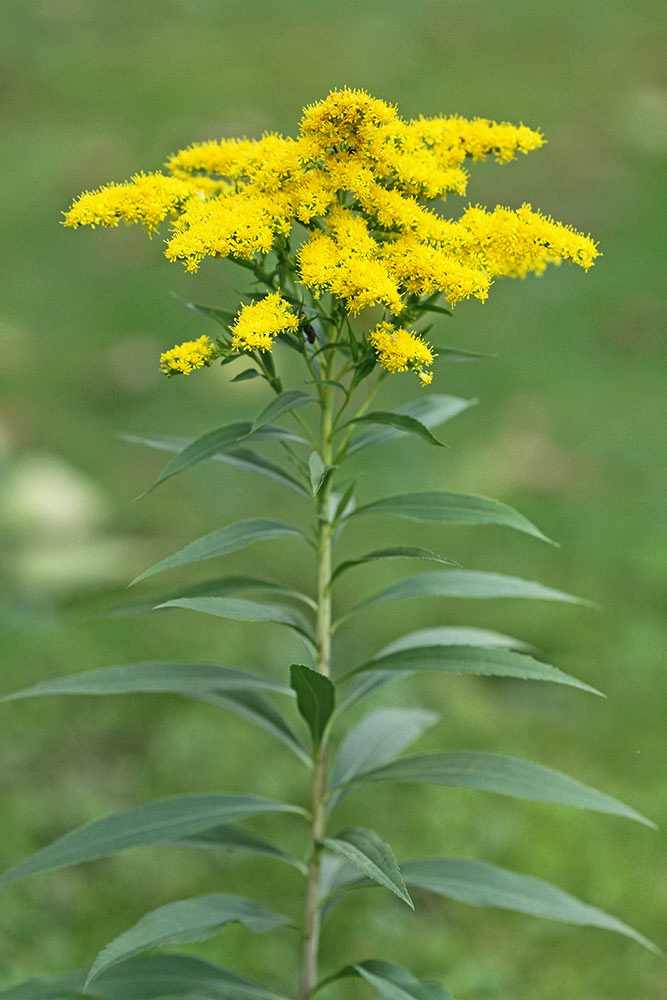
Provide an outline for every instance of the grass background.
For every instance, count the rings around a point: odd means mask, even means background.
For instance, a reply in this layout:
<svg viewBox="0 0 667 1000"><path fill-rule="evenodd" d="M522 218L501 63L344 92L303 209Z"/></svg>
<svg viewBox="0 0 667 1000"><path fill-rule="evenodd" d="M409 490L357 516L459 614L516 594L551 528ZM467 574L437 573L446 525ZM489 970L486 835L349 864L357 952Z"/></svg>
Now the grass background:
<svg viewBox="0 0 667 1000"><path fill-rule="evenodd" d="M171 613L140 619L106 619L98 614L121 599L126 579L190 539L248 513L302 518L302 502L224 467L199 468L133 505L162 459L119 440L121 432L199 433L264 403L254 383L228 386L228 369L165 382L154 371L158 352L211 329L181 308L170 293L235 304L240 275L223 264L190 277L161 258L160 243L132 230L71 232L58 226L60 213L80 190L159 166L168 153L196 139L294 129L301 107L340 85L364 87L410 116L453 112L524 122L544 129L550 145L512 165L475 167L471 200L516 205L525 200L599 239L604 256L588 275L564 268L525 282L499 282L487 304L463 303L439 330L439 340L495 355L481 364L442 366L434 389L482 400L446 429L447 453L402 444L377 450L360 472L362 497L414 486L473 490L514 504L563 545L556 550L496 529L446 530L385 524L470 566L524 575L596 600L603 610L429 602L370 613L341 635L341 654L357 658L400 632L446 621L482 624L519 634L543 648L551 661L606 691L609 700L512 684L433 680L387 691L387 701L433 705L444 718L419 746L475 747L525 755L607 790L667 825L664 658L667 563L663 274L667 111L665 6L656 2L379 2L172 0L6 0L2 5L2 237L7 250L0 307L0 496L2 691L61 674L148 658L203 658L282 673L299 648L273 627L251 630ZM221 789L303 797L303 776L254 729L213 709L166 698L52 701L3 706L0 735L3 868L74 825L159 795ZM422 897L417 918L378 893L345 902L324 943L327 968L352 958L387 955L470 1000L663 998L667 966L625 938ZM627 920L663 946L667 940L667 856L665 836L618 819L464 792L389 786L356 801L355 822L372 822L404 858L441 853L478 857L552 881ZM268 880L296 908L298 881L265 863L155 850L131 854L7 887L0 908L0 978L77 967L145 910L214 887L270 899ZM233 930L196 951L288 990L292 941L284 931L260 941ZM228 560L223 571L277 572L292 550L279 542ZM352 600L402 571L377 569L348 577ZM289 579L310 587L310 571L296 560L284 570ZM413 379L392 380L393 400L417 395ZM370 523L346 542L350 552L369 541Z"/></svg>

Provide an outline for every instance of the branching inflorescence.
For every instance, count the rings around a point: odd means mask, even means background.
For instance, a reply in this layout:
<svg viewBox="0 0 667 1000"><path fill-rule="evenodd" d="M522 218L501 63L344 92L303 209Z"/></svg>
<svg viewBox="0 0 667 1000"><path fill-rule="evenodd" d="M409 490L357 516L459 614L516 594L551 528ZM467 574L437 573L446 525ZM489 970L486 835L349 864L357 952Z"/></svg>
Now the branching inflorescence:
<svg viewBox="0 0 667 1000"><path fill-rule="evenodd" d="M467 190L467 163L493 156L501 164L543 145L541 134L526 127L450 116L404 121L390 104L346 88L305 109L298 139L269 134L257 141L229 139L195 144L169 158L167 173L146 174L81 195L65 217L68 227L139 222L150 232L169 220L166 256L194 272L205 258L228 258L250 271L255 283L238 310L189 304L222 328L218 339L202 335L163 353L160 368L169 376L244 357L254 363L231 381L264 378L275 395L254 420L235 420L188 442L163 437L134 439L175 453L155 485L210 457L271 479L310 506L309 528L258 516L223 526L145 570L134 582L246 548L254 543L283 538L311 547L316 583L310 594L278 581L236 576L223 577L143 602L143 606L187 609L224 619L278 624L292 630L303 643L305 664L291 664L288 683L226 665L152 661L39 684L15 695L173 692L235 712L266 729L310 769L310 792L302 803L283 803L251 795L183 795L128 809L65 835L6 873L5 882L143 845L220 848L290 864L304 881L301 915L286 918L249 899L218 893L167 903L115 938L87 971L18 987L21 1000L85 993L106 1000L219 997L229 1000L304 1000L346 976L360 977L384 1000L448 1000L447 990L391 962L356 955L322 978L318 964L323 920L352 887L380 885L412 907L411 888L474 904L504 907L562 921L607 928L654 947L628 925L544 882L469 857L398 860L379 833L362 825L331 831L335 811L355 790L379 782L428 782L574 806L648 822L629 807L558 772L512 756L459 749L400 756L437 718L430 709L378 707L349 726L346 711L399 679L424 671L555 683L596 693L593 688L532 656L521 641L493 631L441 623L397 638L360 663L338 662L335 632L366 609L409 598L507 598L574 602L566 593L516 577L455 567L445 556L422 546L395 544L341 558L338 546L347 526L361 517L385 515L444 525L500 525L544 540L538 528L511 507L484 497L439 490L410 492L359 503L347 458L369 447L406 435L439 446L432 429L466 409L469 401L430 392L397 409L368 409L376 390L387 374L411 371L429 386L434 362L465 353L430 344L423 325L468 296L484 300L495 278L541 273L548 263L572 262L588 269L598 254L591 239L530 209L468 207L458 218L446 218L434 206ZM276 978L270 989L213 964L179 954L142 955L154 947L209 938L235 920L254 932L296 925L301 933L299 989ZM425 561L437 567L392 583L355 606L339 611L340 581L350 570L372 562L398 560ZM243 824L267 812L304 825L303 854L297 857L257 836ZM303 388L283 388L274 345L295 350L303 363ZM291 719L271 699L297 696ZM263 444L284 449L277 459L261 453Z"/></svg>

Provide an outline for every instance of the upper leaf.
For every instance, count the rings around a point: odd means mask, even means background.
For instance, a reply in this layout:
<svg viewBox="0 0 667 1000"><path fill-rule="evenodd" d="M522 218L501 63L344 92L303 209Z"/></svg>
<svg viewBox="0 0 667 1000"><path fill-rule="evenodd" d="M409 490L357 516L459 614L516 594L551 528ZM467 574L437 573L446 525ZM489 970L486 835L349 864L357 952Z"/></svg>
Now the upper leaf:
<svg viewBox="0 0 667 1000"><path fill-rule="evenodd" d="M526 799L563 804L629 818L651 827L656 825L630 807L606 794L589 787L561 773L513 756L476 751L444 751L400 759L358 777L358 781L391 781L422 782L440 785L475 788Z"/></svg>
<svg viewBox="0 0 667 1000"><path fill-rule="evenodd" d="M303 813L297 806L254 796L213 794L209 795L181 795L162 799L96 820L66 834L7 871L0 879L0 885L29 876L109 856L129 848L154 844L164 844L177 838L208 829L218 823L235 821L263 813L280 812Z"/></svg>
<svg viewBox="0 0 667 1000"><path fill-rule="evenodd" d="M334 570L331 578L332 582L349 569L368 562L388 559L413 558L436 562L441 564L456 565L453 561L440 556L428 549L422 547L408 546L394 546L387 548L373 551L363 556L345 561L339 564Z"/></svg>
<svg viewBox="0 0 667 1000"><path fill-rule="evenodd" d="M440 447L446 446L434 436L424 423L406 413L387 411L375 411L352 419L343 424L340 428L360 423L365 423L385 425L395 428L407 434L411 434Z"/></svg>
<svg viewBox="0 0 667 1000"><path fill-rule="evenodd" d="M654 944L625 923L597 908L583 902L549 883L480 861L454 858L436 858L403 862L401 867L406 883L412 887L478 906L500 907L567 923L598 927L628 936L654 952L660 952Z"/></svg>
<svg viewBox="0 0 667 1000"><path fill-rule="evenodd" d="M156 661L147 662L124 666L114 666L82 674L69 676L40 683L5 696L0 701L9 701L49 695L102 695L134 693L175 693L198 699L204 698L209 694L226 690L267 690L283 694L291 694L290 689L279 682L244 671L222 665Z"/></svg>
<svg viewBox="0 0 667 1000"><path fill-rule="evenodd" d="M347 676L363 672L410 671L438 671L462 675L492 676L544 681L572 686L596 694L601 694L596 689L556 668L525 654L506 649L486 646L444 645L430 645L409 647L374 657L353 670Z"/></svg>
<svg viewBox="0 0 667 1000"><path fill-rule="evenodd" d="M214 893L167 904L146 914L132 927L117 937L100 952L90 970L86 983L86 988L103 972L111 966L149 949L170 943L187 943L207 940L229 923L240 922L254 932L263 932L290 922L288 918L271 912L248 899L220 893Z"/></svg>
<svg viewBox="0 0 667 1000"><path fill-rule="evenodd" d="M169 846L177 847L203 849L221 849L232 852L248 853L286 862L305 874L305 867L301 861L264 838L256 836L240 826L232 824L220 824L206 830L170 841Z"/></svg>
<svg viewBox="0 0 667 1000"><path fill-rule="evenodd" d="M388 889L414 909L414 905L406 888L397 863L391 848L372 830L359 827L354 827L342 832L335 838L323 838L322 844L365 874L370 879Z"/></svg>
<svg viewBox="0 0 667 1000"><path fill-rule="evenodd" d="M283 414L309 403L315 402L315 398L311 395L300 390L288 390L281 393L273 399L257 417L253 423L252 430L254 432L277 418Z"/></svg>
<svg viewBox="0 0 667 1000"><path fill-rule="evenodd" d="M254 432L249 421L238 421L215 429L187 443L162 471L153 485L149 488L148 492L167 479L204 460L232 448L244 439L252 435L253 438L280 438L304 442L300 436L278 427L263 427ZM136 437L130 439L142 443L149 443L149 439Z"/></svg>
<svg viewBox="0 0 667 1000"><path fill-rule="evenodd" d="M290 668L291 685L296 693L298 710L307 723L315 744L319 745L335 706L335 688L331 681L323 674L302 665L292 664Z"/></svg>
<svg viewBox="0 0 667 1000"><path fill-rule="evenodd" d="M421 422L426 428L431 429L454 417L476 403L476 400L465 400L457 397L433 393L423 395L418 399L399 407L397 412L414 418ZM406 431L393 426L383 426L379 425L360 432L348 448L348 454L352 454L366 447L384 442L405 435Z"/></svg>
<svg viewBox="0 0 667 1000"><path fill-rule="evenodd" d="M582 599L532 581L490 572L455 569L427 572L400 581L361 603L339 618L339 622L361 610L390 601L414 597L435 597L488 599L495 598L516 598L549 600L587 605L591 603Z"/></svg>
<svg viewBox="0 0 667 1000"><path fill-rule="evenodd" d="M431 981L420 981L406 969L393 963L379 960L368 960L343 968L340 972L329 978L319 985L324 986L340 978L351 976L358 976L366 980L384 1000L452 1000L451 995L438 983Z"/></svg>
<svg viewBox="0 0 667 1000"><path fill-rule="evenodd" d="M159 573L178 567L213 558L243 549L258 541L287 537L305 538L304 532L298 528L273 519L253 518L231 524L210 533L187 545L171 556L166 558L155 564L140 574L132 581L132 585Z"/></svg>
<svg viewBox="0 0 667 1000"><path fill-rule="evenodd" d="M216 597L200 597L198 598L178 598L159 604L155 608L178 607L193 610L223 618L242 621L259 621L283 624L299 633L312 644L312 629L307 619L295 608L285 604L252 601L243 599Z"/></svg>
<svg viewBox="0 0 667 1000"><path fill-rule="evenodd" d="M541 531L526 518L511 507L491 499L475 495L453 493L446 491L424 491L382 498L359 507L350 516L354 517L369 513L386 514L417 520L451 524L494 524L509 527L548 542L550 541Z"/></svg>
<svg viewBox="0 0 667 1000"><path fill-rule="evenodd" d="M394 758L421 736L424 731L439 720L435 713L423 709L411 708L381 708L371 712L347 733L339 748L331 771L330 784L332 788L349 781L361 774L379 767Z"/></svg>

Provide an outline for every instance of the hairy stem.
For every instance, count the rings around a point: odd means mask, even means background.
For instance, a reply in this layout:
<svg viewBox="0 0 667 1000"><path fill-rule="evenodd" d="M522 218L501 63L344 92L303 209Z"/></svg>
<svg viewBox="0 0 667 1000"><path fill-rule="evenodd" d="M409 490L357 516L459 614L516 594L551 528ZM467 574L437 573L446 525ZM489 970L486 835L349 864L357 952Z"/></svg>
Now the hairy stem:
<svg viewBox="0 0 667 1000"><path fill-rule="evenodd" d="M304 934L300 992L301 1000L308 998L317 984L319 944L321 920L320 891L320 842L325 832L325 816L324 803L327 773L327 735L314 751L311 793L311 826L308 852L303 930ZM331 623L332 615L331 600L332 538L330 477L327 476L317 496L317 580L316 669L328 677L331 667ZM330 466L332 459L333 407L333 387L324 385L321 389L320 454L325 466Z"/></svg>

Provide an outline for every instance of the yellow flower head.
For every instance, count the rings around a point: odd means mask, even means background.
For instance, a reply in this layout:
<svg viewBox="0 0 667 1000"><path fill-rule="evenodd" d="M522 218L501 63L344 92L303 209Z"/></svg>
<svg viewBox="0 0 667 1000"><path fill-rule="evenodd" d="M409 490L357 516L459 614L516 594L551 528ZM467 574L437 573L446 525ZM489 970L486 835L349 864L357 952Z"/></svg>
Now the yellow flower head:
<svg viewBox="0 0 667 1000"><path fill-rule="evenodd" d="M183 343L162 354L160 358L160 371L164 374L170 376L178 374L188 374L194 369L206 366L216 357L218 352L216 347L207 335L203 335L196 340Z"/></svg>
<svg viewBox="0 0 667 1000"><path fill-rule="evenodd" d="M292 310L288 302L277 292L268 295L257 302L242 307L231 328L233 336L232 348L239 350L256 350L265 351L271 349L274 340L280 333L297 331L299 324L299 318Z"/></svg>
<svg viewBox="0 0 667 1000"><path fill-rule="evenodd" d="M423 386L430 384L433 377L432 372L424 370L431 365L437 355L433 350L420 336L386 322L382 322L369 332L368 339L376 351L380 365L390 372L402 372L410 370L416 372Z"/></svg>
<svg viewBox="0 0 667 1000"><path fill-rule="evenodd" d="M541 133L524 125L451 115L404 120L392 105L358 89L341 88L303 110L300 133L295 139L268 132L258 139L230 138L196 143L172 155L164 173L137 174L126 183L109 185L81 195L65 216L65 225L117 226L121 221L141 223L150 233L164 220L170 225L164 254L194 272L206 258L228 258L254 268L275 253L280 274L286 267L313 298L328 292L350 315L368 307L382 307L388 317L419 309L419 297L442 293L451 304L472 296L484 301L494 280L542 272L547 265L569 261L587 269L599 254L593 240L523 205L518 209L469 207L461 212L442 214L442 202L453 195L465 196L470 165L489 157L502 164L544 145ZM241 310L234 326L234 348L268 350L278 333L296 328L298 320L277 294L267 296L263 314L258 303ZM305 239L292 237L298 223L308 231ZM292 248L298 246L295 268Z"/></svg>

